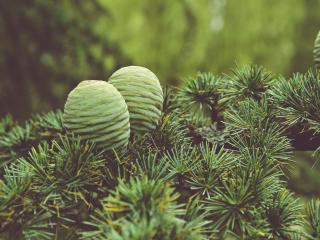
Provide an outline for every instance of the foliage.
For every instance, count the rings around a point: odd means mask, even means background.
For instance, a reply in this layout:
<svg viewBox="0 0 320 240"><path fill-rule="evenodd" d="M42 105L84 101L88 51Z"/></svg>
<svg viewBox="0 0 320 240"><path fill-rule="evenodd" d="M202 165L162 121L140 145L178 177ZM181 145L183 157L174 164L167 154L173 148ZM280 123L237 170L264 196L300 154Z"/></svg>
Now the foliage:
<svg viewBox="0 0 320 240"><path fill-rule="evenodd" d="M97 216L92 219L91 225L98 229L98 231L92 232L84 232L82 235L84 239L100 239L104 238L113 239L180 239L205 239L203 233L204 226L208 223L204 219L204 214L197 214L197 210L198 206L193 203L185 209L183 205L179 205L175 202L178 196L171 187L164 183L160 183L154 180L150 180L146 177L141 179L132 179L127 184L120 182L117 188L107 198L103 200L103 211L97 211Z"/></svg>
<svg viewBox="0 0 320 240"><path fill-rule="evenodd" d="M306 206L306 213L307 213L306 217L306 221L308 225L308 239L315 239L319 238L320 234L320 203L318 199L313 199L309 201Z"/></svg>
<svg viewBox="0 0 320 240"><path fill-rule="evenodd" d="M318 200L309 202L305 211L301 206L300 198L288 188L288 173L293 167L292 147L287 129L306 122L317 136L318 122L315 113L307 112L308 106L315 111L316 101L315 97L319 87L314 73L296 74L288 83L284 79L275 80L276 86L265 85L263 92L254 87L253 95L245 96L239 91L240 102L223 90L226 86L234 87L235 83L216 76L211 73L200 73L187 81L185 86L178 89L166 88L164 92L163 112L156 128L141 136L132 136L127 149L106 151L74 134L65 131L60 111L36 115L24 123L15 122L9 115L0 121L0 154L1 158L0 193L0 239L7 239L156 239L254 239L258 240L273 239L316 239L318 235L319 215ZM203 116L188 106L208 105L209 124L202 122ZM262 68L253 67L257 82L268 82L269 76ZM299 78L302 87L300 96L294 96L293 89ZM247 70L240 69L239 76L247 76ZM220 141L214 131L225 137ZM237 83L251 83L248 79L243 82L238 79ZM278 95L284 89L284 95ZM220 119L212 118L219 115ZM214 130L214 124L219 124Z"/></svg>
<svg viewBox="0 0 320 240"><path fill-rule="evenodd" d="M42 114L33 116L31 120L25 122L22 126L12 120L10 116L5 117L1 122L2 126L5 131L1 133L0 138L0 175L3 168L8 162L16 161L16 159L20 157L27 156L29 151L31 147L36 146L41 142L50 140L56 138L58 134L64 132L62 121L62 111L57 111L55 112L50 112L46 114Z"/></svg>
<svg viewBox="0 0 320 240"><path fill-rule="evenodd" d="M196 78L192 78L187 81L184 87L180 89L179 93L179 101L184 109L183 112L187 117L188 120L192 122L196 125L208 125L213 122L217 122L221 121L219 114L222 110L223 106L219 103L221 96L220 92L221 84L221 79L217 78L211 73L198 73Z"/></svg>
<svg viewBox="0 0 320 240"><path fill-rule="evenodd" d="M273 82L273 78L272 74L267 71L261 66L254 65L250 66L246 65L242 67L235 66L237 67L232 71L232 75L227 76L228 85L227 83L228 88L225 88L225 98L230 99L234 99L234 101L240 101L246 98L251 98L259 101L269 86L271 86Z"/></svg>
<svg viewBox="0 0 320 240"><path fill-rule="evenodd" d="M318 126L319 128L320 116L319 110L320 102L320 85L319 76L315 73L310 70L306 73L297 73L293 75L293 77L288 80L282 77L279 80L272 88L270 91L274 99L277 103L279 107L280 113L282 118L284 118L284 123L289 126L295 125L299 123L304 125L305 128L309 128L317 132L319 131Z"/></svg>
<svg viewBox="0 0 320 240"><path fill-rule="evenodd" d="M266 98L260 99L262 101L258 102L251 98L247 98L236 106L231 106L228 111L224 112L224 119L227 126L234 131L238 133L247 131L253 128L260 128L264 125L268 125L268 122L274 121L275 115L275 110L268 102Z"/></svg>
<svg viewBox="0 0 320 240"><path fill-rule="evenodd" d="M52 239L53 233L49 231L52 227L49 220L52 214L38 207L38 201L33 189L33 185L28 169L23 166L19 166L19 168L10 167L5 169L5 174L3 178L0 182L0 218L1 222L0 227L0 236L4 239L12 239L13 237L19 239L32 239L36 238L41 239Z"/></svg>
<svg viewBox="0 0 320 240"><path fill-rule="evenodd" d="M277 239L290 239L294 233L298 233L299 231L297 227L302 225L301 218L301 206L298 202L298 200L293 198L292 194L284 191L278 193L274 196L273 201L266 206L266 216L268 220L270 227L270 234L272 238Z"/></svg>

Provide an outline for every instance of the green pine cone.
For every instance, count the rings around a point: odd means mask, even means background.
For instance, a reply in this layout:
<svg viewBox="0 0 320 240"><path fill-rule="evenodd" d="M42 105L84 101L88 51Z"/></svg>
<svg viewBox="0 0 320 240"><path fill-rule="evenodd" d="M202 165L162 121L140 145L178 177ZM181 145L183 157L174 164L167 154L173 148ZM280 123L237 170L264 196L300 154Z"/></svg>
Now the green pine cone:
<svg viewBox="0 0 320 240"><path fill-rule="evenodd" d="M314 59L315 65L318 70L320 70L320 30L315 41L314 52Z"/></svg>
<svg viewBox="0 0 320 240"><path fill-rule="evenodd" d="M130 132L129 113L124 99L115 87L105 81L93 80L87 80L81 82L78 86L69 93L67 101L65 105L63 119L65 128L79 135L85 140L90 140L96 143L99 148L103 148L107 150L115 149L126 146L129 140Z"/></svg>
<svg viewBox="0 0 320 240"><path fill-rule="evenodd" d="M130 117L130 125L132 133L143 134L155 129L161 115L163 100L163 92L159 81L155 74L146 68L138 66L129 66L120 69L113 73L109 80L109 82L117 88L124 98L128 106Z"/></svg>

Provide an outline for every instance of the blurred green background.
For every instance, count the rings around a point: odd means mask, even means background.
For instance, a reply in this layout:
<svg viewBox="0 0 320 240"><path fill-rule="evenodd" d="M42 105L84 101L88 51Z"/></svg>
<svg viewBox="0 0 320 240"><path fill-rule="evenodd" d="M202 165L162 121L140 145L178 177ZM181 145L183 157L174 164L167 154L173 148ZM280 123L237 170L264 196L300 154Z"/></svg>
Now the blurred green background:
<svg viewBox="0 0 320 240"><path fill-rule="evenodd" d="M10 112L18 119L24 119L34 113L63 107L68 93L79 81L86 79L106 79L114 70L127 65L140 65L148 67L157 74L163 84L179 85L185 77L198 71L228 72L237 63L254 63L263 65L271 71L287 76L296 71L305 71L312 63L312 50L315 37L320 27L319 0L182 0L62 0L12 0L8 1L0 1L0 117Z"/></svg>

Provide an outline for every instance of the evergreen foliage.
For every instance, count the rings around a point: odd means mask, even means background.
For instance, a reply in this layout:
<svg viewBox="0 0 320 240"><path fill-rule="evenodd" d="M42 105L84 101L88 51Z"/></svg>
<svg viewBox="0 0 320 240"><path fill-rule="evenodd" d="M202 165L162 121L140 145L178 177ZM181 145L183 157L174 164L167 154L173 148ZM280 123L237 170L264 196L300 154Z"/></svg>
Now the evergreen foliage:
<svg viewBox="0 0 320 240"><path fill-rule="evenodd" d="M256 100L260 100L263 94L273 82L273 77L271 73L265 70L262 66L252 65L246 65L242 67L237 66L232 72L232 75L227 75L227 82L228 88L225 88L225 97L228 99L233 99L233 101L238 101L249 97Z"/></svg>
<svg viewBox="0 0 320 240"><path fill-rule="evenodd" d="M155 129L143 135L131 136L128 147L118 151L106 151L74 134L66 133L63 125L61 110L34 116L24 123L17 123L8 115L0 121L0 239L110 239L114 240L129 239L174 239L178 240L217 239L254 239L258 240L275 239L319 239L319 200L311 200L303 208L299 197L288 188L286 172L292 168L292 136L288 136L288 129L304 124L304 131L313 130L316 136L319 132L318 104L320 93L319 79L314 73L296 74L287 81L283 78L275 79L261 67L247 66L241 68L237 67L232 76L228 79L208 73L201 73L190 79L179 89L165 88L162 116Z"/></svg>
<svg viewBox="0 0 320 240"><path fill-rule="evenodd" d="M313 239L311 240L318 239L320 236L320 204L319 199L312 199L307 203L306 210L306 221L308 225L307 228L307 233L308 239Z"/></svg>
<svg viewBox="0 0 320 240"><path fill-rule="evenodd" d="M306 73L298 73L294 74L292 78L288 79L288 80L283 77L281 77L272 88L270 92L274 100L277 104L280 113L280 117L283 118L284 122L287 126L290 126L298 124L302 124L305 128L309 128L319 132L320 112L320 97L320 81L319 77L316 73L310 70Z"/></svg>

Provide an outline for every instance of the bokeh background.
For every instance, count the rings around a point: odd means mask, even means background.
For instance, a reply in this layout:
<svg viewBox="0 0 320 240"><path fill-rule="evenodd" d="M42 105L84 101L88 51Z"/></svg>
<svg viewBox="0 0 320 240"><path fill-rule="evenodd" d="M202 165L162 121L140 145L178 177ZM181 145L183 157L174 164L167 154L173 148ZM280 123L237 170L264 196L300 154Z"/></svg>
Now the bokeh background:
<svg viewBox="0 0 320 240"><path fill-rule="evenodd" d="M252 63L262 65L274 73L289 76L298 71L305 72L313 63L312 51L315 38L320 28L320 0L142 0L0 0L0 117L10 113L15 119L24 120L33 114L63 107L69 91L81 81L87 79L107 79L116 69L128 65L141 65L149 68L156 73L163 85L179 85L187 77L199 71L211 71L216 74L227 73L237 64ZM296 161L292 165L292 170L289 175L289 188L305 196L320 195L320 163L311 156L313 152L295 152Z"/></svg>
<svg viewBox="0 0 320 240"><path fill-rule="evenodd" d="M128 65L140 65L148 67L158 75L162 83L178 85L188 76L198 71L211 71L217 74L230 71L234 64L254 63L263 65L274 73L288 76L297 71L305 71L312 63L312 50L315 37L320 27L320 0L182 0L20 0L0 1L0 117L10 112L16 119L24 119L37 112L44 112L58 108L62 108L68 93L79 81L86 79L107 79L115 69Z"/></svg>

